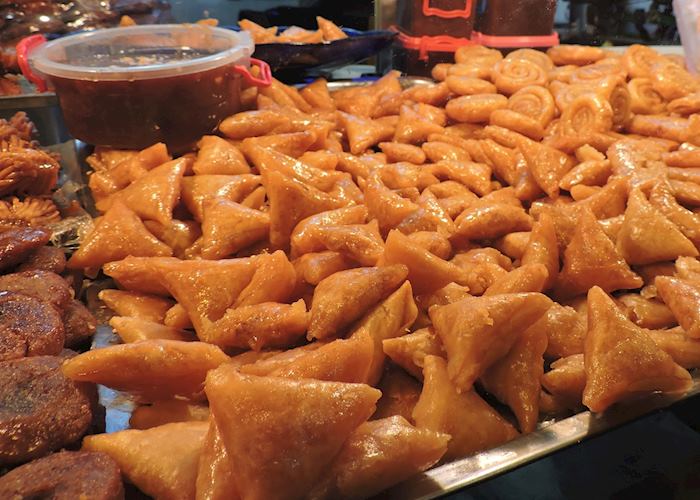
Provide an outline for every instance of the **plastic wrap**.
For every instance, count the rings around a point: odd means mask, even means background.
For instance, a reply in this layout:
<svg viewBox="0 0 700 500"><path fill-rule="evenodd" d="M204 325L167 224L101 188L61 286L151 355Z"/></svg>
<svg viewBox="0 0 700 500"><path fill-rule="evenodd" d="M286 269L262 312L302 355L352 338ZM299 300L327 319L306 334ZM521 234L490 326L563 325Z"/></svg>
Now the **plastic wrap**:
<svg viewBox="0 0 700 500"><path fill-rule="evenodd" d="M697 74L700 67L700 1L696 0L673 0L673 7L677 24L686 58L686 64L690 72Z"/></svg>

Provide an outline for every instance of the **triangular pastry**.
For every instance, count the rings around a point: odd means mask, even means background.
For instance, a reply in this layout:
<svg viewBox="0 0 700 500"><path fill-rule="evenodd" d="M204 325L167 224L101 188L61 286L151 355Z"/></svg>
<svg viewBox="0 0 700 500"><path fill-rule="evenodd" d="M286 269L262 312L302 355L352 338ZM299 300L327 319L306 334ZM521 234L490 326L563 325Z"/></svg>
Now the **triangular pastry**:
<svg viewBox="0 0 700 500"><path fill-rule="evenodd" d="M436 356L426 356L423 370L424 384L420 398L414 410L413 415L416 427L450 435L447 452L444 457L447 460L457 459L502 444L515 438L518 434L515 428L487 403L472 389L460 393L449 377L445 360Z"/></svg>
<svg viewBox="0 0 700 500"><path fill-rule="evenodd" d="M242 375L231 365L211 372L207 378L206 391L212 411L231 461L236 485L242 498L265 498L292 499L303 497L318 482L329 463L340 451L344 443L353 431L372 414L380 394L377 390L365 385L328 382Z"/></svg>
<svg viewBox="0 0 700 500"><path fill-rule="evenodd" d="M67 262L69 269L97 268L106 263L120 260L130 256L142 257L155 256L172 256L172 250L153 236L146 228L136 214L120 201L115 201L105 215L98 220L94 228L85 238L80 247Z"/></svg>
<svg viewBox="0 0 700 500"><path fill-rule="evenodd" d="M370 308L389 295L401 285L408 275L407 266L399 265L381 267L352 269L336 273L321 281L315 289L311 310L311 319L307 338L325 339L342 333L343 329L366 313Z"/></svg>
<svg viewBox="0 0 700 500"><path fill-rule="evenodd" d="M146 494L158 499L185 500L194 498L200 455L208 427L208 422L187 422L183 423L173 423L145 430L125 430L113 433L87 436L83 441L83 450L104 452L117 462L124 477Z"/></svg>
<svg viewBox="0 0 700 500"><path fill-rule="evenodd" d="M552 304L551 300L539 293L523 293L471 298L441 307L432 308L429 312L435 330L442 341L447 353L448 369L451 378L458 390L465 391L469 390L475 380L483 374L485 370L507 354L523 332L546 312Z"/></svg>
<svg viewBox="0 0 700 500"><path fill-rule="evenodd" d="M635 325L624 316L610 297L601 288L595 287L588 292L588 331L584 349L586 377L586 385L583 395L583 403L594 412L602 412L616 402L653 391L674 392L685 392L692 384L691 375L684 369L675 363L671 357L657 346L644 330Z"/></svg>

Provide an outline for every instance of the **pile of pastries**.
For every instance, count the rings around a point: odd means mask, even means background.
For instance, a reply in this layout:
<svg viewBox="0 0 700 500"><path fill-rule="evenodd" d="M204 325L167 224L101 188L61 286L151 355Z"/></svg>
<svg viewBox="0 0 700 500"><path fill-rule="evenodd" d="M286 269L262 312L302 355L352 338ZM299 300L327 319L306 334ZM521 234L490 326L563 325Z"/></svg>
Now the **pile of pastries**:
<svg viewBox="0 0 700 500"><path fill-rule="evenodd" d="M318 26L318 30L309 30L296 26L291 26L281 31L277 26L266 28L248 19L244 19L238 22L241 29L250 33L255 44L280 43L317 43L330 42L342 39L347 38L347 34L333 22L320 16L315 16Z"/></svg>
<svg viewBox="0 0 700 500"><path fill-rule="evenodd" d="M589 409L595 413L655 391L681 395L693 385L689 369L700 365L700 114L700 82L684 69L683 62L638 45L618 54L594 47L561 46L544 53L523 48L504 56L498 51L474 45L457 50L454 63L434 67L435 84L405 88L394 71L372 84L330 92L322 79L299 90L276 81L266 88L243 91L248 110L223 120L216 135L203 137L194 152L172 159L162 143L137 152L99 148L91 158L90 186L101 215L67 267L111 276L120 289L101 291L100 298L116 314L109 322L124 343L84 353L63 362L63 374L75 382L103 384L139 398L129 430L85 437L82 449L107 453L134 486L155 498L366 498L431 467L500 445L536 429L542 417Z"/></svg>

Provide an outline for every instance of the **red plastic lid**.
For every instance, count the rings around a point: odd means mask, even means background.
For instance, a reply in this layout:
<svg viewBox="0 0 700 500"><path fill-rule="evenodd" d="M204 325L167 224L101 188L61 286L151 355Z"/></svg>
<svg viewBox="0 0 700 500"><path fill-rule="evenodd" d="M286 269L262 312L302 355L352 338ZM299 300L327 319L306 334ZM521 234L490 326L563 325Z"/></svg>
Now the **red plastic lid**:
<svg viewBox="0 0 700 500"><path fill-rule="evenodd" d="M406 34L394 27L391 28L398 33L397 39L404 48L419 51L419 60L428 60L428 52L449 52L453 53L460 47L468 45L474 45L473 41L467 38L459 38L446 35L436 36L427 36L413 37Z"/></svg>
<svg viewBox="0 0 700 500"><path fill-rule="evenodd" d="M557 32L553 32L551 35L537 36L507 36L487 35L474 30L470 39L473 43L482 45L493 48L516 48L539 47L551 47L559 44L559 36Z"/></svg>

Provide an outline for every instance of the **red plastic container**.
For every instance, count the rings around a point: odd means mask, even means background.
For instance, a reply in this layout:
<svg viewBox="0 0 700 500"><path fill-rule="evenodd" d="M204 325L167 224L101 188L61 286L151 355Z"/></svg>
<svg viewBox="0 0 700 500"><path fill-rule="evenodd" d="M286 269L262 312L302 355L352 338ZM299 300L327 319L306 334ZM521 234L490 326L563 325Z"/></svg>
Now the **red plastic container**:
<svg viewBox="0 0 700 500"><path fill-rule="evenodd" d="M399 31L393 56L393 67L409 75L418 76L431 76L431 70L437 63L454 63L454 53L459 47L474 44L469 38L459 38L447 35L414 37Z"/></svg>
<svg viewBox="0 0 700 500"><path fill-rule="evenodd" d="M476 0L398 0L396 9L397 15L397 24L401 31L409 36L418 37L428 36L433 37L445 36L468 39L471 35L475 22L475 14Z"/></svg>
<svg viewBox="0 0 700 500"><path fill-rule="evenodd" d="M554 20L557 4L557 0L480 0L477 9L476 16L477 20L472 39L476 43L490 47L502 49L531 47L536 48L550 47L559 43L558 34L553 31Z"/></svg>

